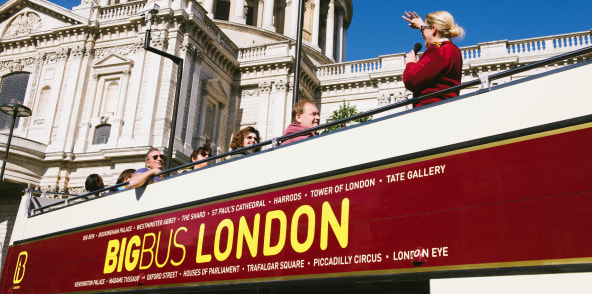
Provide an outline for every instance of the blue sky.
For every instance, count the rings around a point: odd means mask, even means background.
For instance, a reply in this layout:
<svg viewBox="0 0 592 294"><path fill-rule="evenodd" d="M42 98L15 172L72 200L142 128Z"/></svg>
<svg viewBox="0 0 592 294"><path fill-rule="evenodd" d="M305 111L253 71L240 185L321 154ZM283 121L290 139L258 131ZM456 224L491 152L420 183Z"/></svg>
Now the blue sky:
<svg viewBox="0 0 592 294"><path fill-rule="evenodd" d="M352 0L354 8L352 21L347 33L346 61L357 60L377 57L382 55L406 52L412 49L414 44L422 41L419 31L410 29L401 18L405 10L415 10L423 17L427 13L439 10L446 10L453 14L456 20L467 31L464 40L453 40L459 47L473 45L483 42L498 40L514 40L574 32L589 31L592 27L592 0L504 0L474 1L460 0L438 1L429 0L415 1L381 0ZM81 0L53 0L53 2L69 9L79 4Z"/></svg>
<svg viewBox="0 0 592 294"><path fill-rule="evenodd" d="M350 61L377 57L383 55L410 51L416 42L423 43L419 31L410 29L401 17L404 11L414 10L424 18L427 13L440 10L447 10L454 16L456 21L466 30L466 37L462 40L453 40L459 47L473 45L483 42L498 40L515 40L566 33L585 31L592 29L592 0L504 0L472 1L460 0L438 1L427 0L419 1L371 0L353 0L353 19L347 32L346 60Z"/></svg>

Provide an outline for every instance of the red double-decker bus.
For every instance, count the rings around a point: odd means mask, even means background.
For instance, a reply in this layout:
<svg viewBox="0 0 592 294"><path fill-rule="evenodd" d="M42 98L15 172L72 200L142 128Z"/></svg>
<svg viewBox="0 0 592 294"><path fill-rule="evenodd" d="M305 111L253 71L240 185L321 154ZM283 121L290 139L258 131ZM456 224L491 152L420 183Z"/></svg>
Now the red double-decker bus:
<svg viewBox="0 0 592 294"><path fill-rule="evenodd" d="M86 201L73 201L40 208L33 206L30 198L24 197L16 221L0 287L0 293L82 293L127 292L184 293L188 292L257 293L333 292L354 293L442 293L452 289L457 294L476 281L479 290L505 291L503 287L556 285L563 290L588 288L592 261L592 151L592 84L578 82L592 74L591 62L584 62L421 108L402 112L286 146L281 146L177 176L141 188L122 191Z"/></svg>

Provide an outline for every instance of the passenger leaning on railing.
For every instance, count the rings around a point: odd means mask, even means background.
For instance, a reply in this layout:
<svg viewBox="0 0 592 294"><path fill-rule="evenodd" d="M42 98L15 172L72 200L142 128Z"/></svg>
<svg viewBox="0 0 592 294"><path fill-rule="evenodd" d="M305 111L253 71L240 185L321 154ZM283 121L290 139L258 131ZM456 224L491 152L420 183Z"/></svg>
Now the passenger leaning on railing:
<svg viewBox="0 0 592 294"><path fill-rule="evenodd" d="M136 170L134 169L127 169L123 171L122 171L118 178L116 182L116 184L120 184L129 181ZM130 187L129 186L128 184L127 186L123 186L117 187L116 191L117 190L123 190Z"/></svg>
<svg viewBox="0 0 592 294"><path fill-rule="evenodd" d="M452 87L460 84L462 75L462 56L460 51L449 39L456 37L462 37L464 34L464 30L454 22L454 19L451 14L445 11L437 11L426 15L426 23L420 18L416 12L405 12L403 19L409 22L409 26L414 29L419 29L425 41L426 50L417 61L413 50L408 53L405 58L405 62L406 66L403 75L403 80L407 89L413 92L414 97L417 97ZM425 105L458 96L460 91L452 91L437 97L429 98L414 105L416 107Z"/></svg>
<svg viewBox="0 0 592 294"><path fill-rule="evenodd" d="M301 100L293 106L292 113L292 120L291 124L287 127L282 136L284 136L306 130L307 129L318 126L320 122L320 117L318 109L312 100ZM283 145L295 142L314 136L319 135L315 132L311 131L297 137L286 140L281 143Z"/></svg>
<svg viewBox="0 0 592 294"><path fill-rule="evenodd" d="M248 126L238 131L232 138L230 145L231 150L235 150L257 144L260 142L260 134L258 130L251 126ZM261 147L256 148L247 150L231 155L226 159L230 159L238 157L260 151Z"/></svg>
<svg viewBox="0 0 592 294"><path fill-rule="evenodd" d="M150 180L151 183L156 182L160 180L165 177L163 175L155 176L157 174L162 171L164 164L165 156L156 148L151 148L146 155L145 160L145 167L140 169L136 170L129 181L129 187L136 188L143 185Z"/></svg>

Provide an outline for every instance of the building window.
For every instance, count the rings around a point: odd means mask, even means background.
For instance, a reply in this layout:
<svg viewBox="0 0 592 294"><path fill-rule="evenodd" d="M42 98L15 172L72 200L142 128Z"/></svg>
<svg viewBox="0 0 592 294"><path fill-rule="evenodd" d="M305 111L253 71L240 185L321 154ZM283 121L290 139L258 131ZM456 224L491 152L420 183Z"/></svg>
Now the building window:
<svg viewBox="0 0 592 294"><path fill-rule="evenodd" d="M107 80L105 83L105 89L103 93L103 103L101 111L101 115L114 115L116 111L119 94L119 80Z"/></svg>
<svg viewBox="0 0 592 294"><path fill-rule="evenodd" d="M0 86L0 104L5 104L12 103L23 104L27 88L30 73L26 72L19 72L17 73L10 74L3 77ZM0 115L0 130L9 129L12 119L9 115ZM15 122L15 128L18 126L20 119Z"/></svg>
<svg viewBox="0 0 592 294"><path fill-rule="evenodd" d="M51 94L51 90L50 86L44 86L41 91L39 95L37 105L35 110L34 108L35 117L34 124L43 124L45 115L48 113L49 102Z"/></svg>
<svg viewBox="0 0 592 294"><path fill-rule="evenodd" d="M229 21L230 3L231 2L227 1L218 0L216 2L214 15L214 19L224 20Z"/></svg>
<svg viewBox="0 0 592 294"><path fill-rule="evenodd" d="M98 144L106 144L108 141L110 135L111 125L107 124L100 124L102 125L98 125L95 129L95 136L94 134L93 144L97 145Z"/></svg>
<svg viewBox="0 0 592 294"><path fill-rule="evenodd" d="M211 103L208 101L206 104L205 125L204 123L204 135L209 141L213 141L216 128L217 116L217 108L215 104Z"/></svg>
<svg viewBox="0 0 592 294"><path fill-rule="evenodd" d="M246 24L249 25L256 26L255 19L254 11L254 7L249 6L247 7L246 8Z"/></svg>

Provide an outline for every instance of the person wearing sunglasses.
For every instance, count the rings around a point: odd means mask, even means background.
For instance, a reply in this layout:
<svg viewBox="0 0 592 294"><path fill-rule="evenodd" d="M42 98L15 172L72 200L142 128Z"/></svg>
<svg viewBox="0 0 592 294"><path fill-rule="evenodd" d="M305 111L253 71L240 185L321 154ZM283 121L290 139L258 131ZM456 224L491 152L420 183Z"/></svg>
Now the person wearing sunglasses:
<svg viewBox="0 0 592 294"><path fill-rule="evenodd" d="M162 171L164 165L165 159L164 155L156 148L152 147L147 153L145 159L145 167L136 170L129 181L129 187L136 188L141 186L147 183L150 178L150 183L156 182L164 178L163 175L155 176Z"/></svg>
<svg viewBox="0 0 592 294"><path fill-rule="evenodd" d="M200 161L209 158L212 154L211 150L208 145L204 145L194 150L191 155L191 161L194 162ZM189 168L193 170L198 169L207 166L211 162L207 161L209 162L203 162L192 166Z"/></svg>
<svg viewBox="0 0 592 294"><path fill-rule="evenodd" d="M248 126L238 131L232 138L230 145L231 150L236 150L253 145L259 144L260 140L260 134L258 130L251 126ZM243 152L236 153L228 157L227 159L230 159L238 157L260 151L261 147L259 147L252 149L241 151Z"/></svg>
<svg viewBox="0 0 592 294"><path fill-rule="evenodd" d="M403 80L407 89L413 92L414 97L417 97L452 87L460 84L462 75L462 56L460 50L449 40L453 38L464 36L464 29L455 22L453 17L448 11L438 11L427 14L425 23L422 19L416 12L406 12L402 19L408 22L411 29L419 29L422 36L425 42L425 51L418 60L413 50L408 53L405 58L405 69L403 73ZM439 96L430 98L414 104L414 108L458 96L460 91L453 91Z"/></svg>

